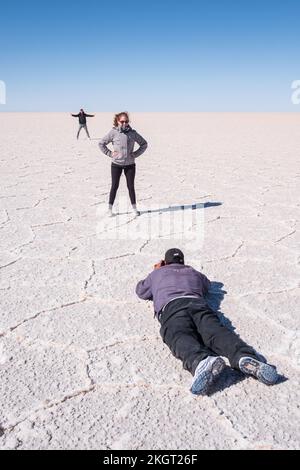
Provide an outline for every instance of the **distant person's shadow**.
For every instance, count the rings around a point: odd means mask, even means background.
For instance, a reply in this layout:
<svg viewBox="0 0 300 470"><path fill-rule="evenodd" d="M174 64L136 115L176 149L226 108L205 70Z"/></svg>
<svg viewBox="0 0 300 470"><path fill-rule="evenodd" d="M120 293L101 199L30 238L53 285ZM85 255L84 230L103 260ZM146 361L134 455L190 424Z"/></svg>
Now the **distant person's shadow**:
<svg viewBox="0 0 300 470"><path fill-rule="evenodd" d="M203 203L196 203L187 205L183 205L171 206L160 208L155 209L143 210L140 211L140 215L152 213L156 213L171 212L186 210L194 210L212 207L219 206L223 204L220 202L205 202Z"/></svg>
<svg viewBox="0 0 300 470"><path fill-rule="evenodd" d="M220 309L222 301L227 293L223 288L224 284L220 282L212 282L210 290L206 297L207 302L210 307L215 311L219 318L223 326L234 332L237 333L229 318L228 319ZM227 388L244 380L248 377L243 374L243 373L230 367L226 367L220 375L218 379L211 388L209 395L211 395L217 392L225 390ZM264 362L268 362L262 354L255 350L258 359ZM277 384L281 383L287 380L287 378L283 376L279 376Z"/></svg>
<svg viewBox="0 0 300 470"><path fill-rule="evenodd" d="M198 203L182 205L163 207L164 208L151 209L147 210L147 209L139 211L140 216L147 214L157 213L172 212L188 210L196 210L201 209L218 206L222 205L222 203L220 202L206 202L202 203ZM125 212L121 213L118 213L118 215L125 215L131 213L129 212Z"/></svg>

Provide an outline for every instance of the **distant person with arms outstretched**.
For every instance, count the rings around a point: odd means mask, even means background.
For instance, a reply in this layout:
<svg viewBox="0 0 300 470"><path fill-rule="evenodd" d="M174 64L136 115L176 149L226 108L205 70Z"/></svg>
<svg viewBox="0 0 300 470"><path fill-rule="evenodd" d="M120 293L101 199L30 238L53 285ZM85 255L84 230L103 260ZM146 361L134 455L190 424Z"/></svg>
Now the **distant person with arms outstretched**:
<svg viewBox="0 0 300 470"><path fill-rule="evenodd" d="M201 395L206 394L215 377L223 370L226 364L221 355L229 359L231 367L253 376L266 385L272 385L276 383L278 376L275 367L259 360L256 351L244 342L233 332L221 324L219 317L207 304L205 297L210 287L210 282L207 277L190 266L184 264L184 256L181 250L173 248L167 251L164 259L155 265L153 270L145 279L140 281L136 287L136 292L139 298L153 301L155 314L161 325L160 333L164 342L169 348L174 356L183 362L183 367L193 375L191 390L192 394Z"/></svg>
<svg viewBox="0 0 300 470"><path fill-rule="evenodd" d="M80 109L80 112L77 114L70 114L74 117L78 117L79 119L79 127L77 135L77 140L79 137L79 135L82 129L83 128L84 128L89 139L90 139L90 137L87 126L87 122L86 118L89 117L93 117L96 115L92 115L85 113L83 109Z"/></svg>

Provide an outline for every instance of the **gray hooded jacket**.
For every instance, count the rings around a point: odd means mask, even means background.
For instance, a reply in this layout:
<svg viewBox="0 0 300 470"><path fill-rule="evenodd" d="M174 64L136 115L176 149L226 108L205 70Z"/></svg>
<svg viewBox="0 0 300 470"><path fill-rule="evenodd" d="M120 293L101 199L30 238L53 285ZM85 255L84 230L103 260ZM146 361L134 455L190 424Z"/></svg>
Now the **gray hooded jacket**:
<svg viewBox="0 0 300 470"><path fill-rule="evenodd" d="M99 146L102 152L112 158L114 164L124 166L131 165L135 163L135 158L139 157L143 153L144 153L148 145L145 139L129 126L124 130L117 127L113 127L110 132L101 139L99 143ZM117 154L113 157L113 152L106 146L112 142L114 150ZM140 147L135 151L133 149L136 141Z"/></svg>

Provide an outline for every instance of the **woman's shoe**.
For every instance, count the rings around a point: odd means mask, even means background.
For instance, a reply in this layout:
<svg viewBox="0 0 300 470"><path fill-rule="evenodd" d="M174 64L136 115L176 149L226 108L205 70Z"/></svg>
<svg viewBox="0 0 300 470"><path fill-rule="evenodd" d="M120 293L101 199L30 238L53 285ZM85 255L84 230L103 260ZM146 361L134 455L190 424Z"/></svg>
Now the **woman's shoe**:
<svg viewBox="0 0 300 470"><path fill-rule="evenodd" d="M135 216L139 216L140 214L140 213L137 209L136 205L133 205L132 208L133 212Z"/></svg>

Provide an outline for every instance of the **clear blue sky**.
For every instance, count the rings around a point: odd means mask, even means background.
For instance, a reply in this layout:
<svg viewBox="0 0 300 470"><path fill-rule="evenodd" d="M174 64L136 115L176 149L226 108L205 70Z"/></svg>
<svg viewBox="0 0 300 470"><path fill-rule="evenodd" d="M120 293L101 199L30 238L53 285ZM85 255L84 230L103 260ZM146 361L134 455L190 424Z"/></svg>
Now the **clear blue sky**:
<svg viewBox="0 0 300 470"><path fill-rule="evenodd" d="M291 82L300 78L300 0L173 0L80 1L76 0L22 1L9 0L0 6L1 26L0 80L5 81L7 89L7 105L0 105L0 111L77 111L81 106L90 111L113 111L125 108L131 111L300 111L300 107L291 104Z"/></svg>

